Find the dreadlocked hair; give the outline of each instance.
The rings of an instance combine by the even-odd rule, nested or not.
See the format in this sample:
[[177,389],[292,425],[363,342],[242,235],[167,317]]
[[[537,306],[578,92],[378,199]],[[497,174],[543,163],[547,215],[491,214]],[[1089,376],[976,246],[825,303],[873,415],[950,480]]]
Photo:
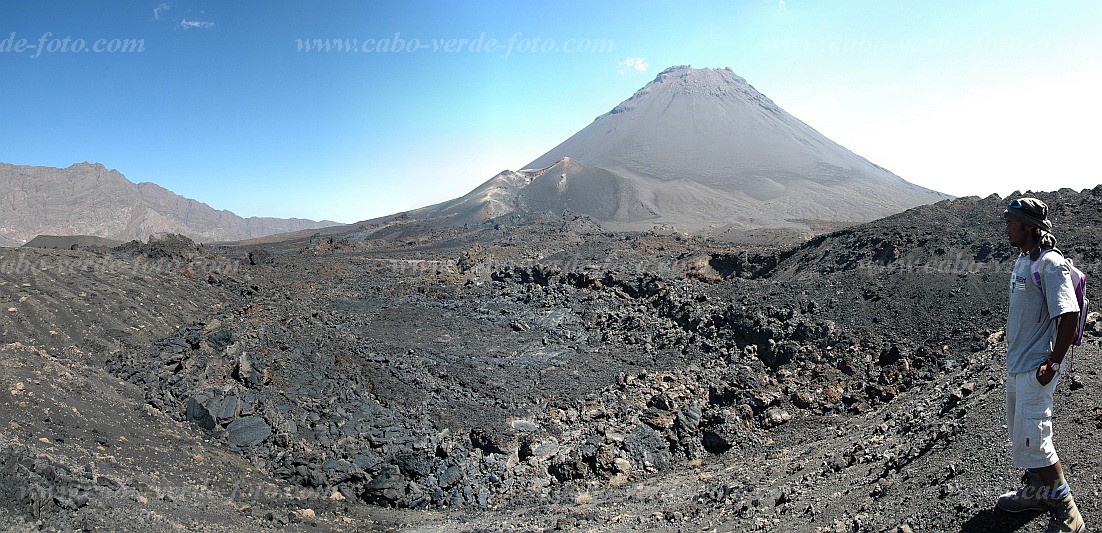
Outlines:
[[1057,238],[1051,233],[1040,228],[1032,227],[1036,244],[1034,248],[1030,253],[1031,259],[1035,261],[1040,255],[1041,251],[1055,249],[1057,244]]

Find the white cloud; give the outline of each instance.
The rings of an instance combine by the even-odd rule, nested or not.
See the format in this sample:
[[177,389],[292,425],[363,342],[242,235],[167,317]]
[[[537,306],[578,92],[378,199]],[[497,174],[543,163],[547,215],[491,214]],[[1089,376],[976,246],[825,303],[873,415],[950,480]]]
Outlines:
[[169,4],[165,3],[160,3],[154,10],[154,15],[153,20],[160,20],[161,14],[165,11],[169,10],[170,8]]
[[618,63],[618,73],[623,74],[631,69],[641,72],[645,72],[649,69],[649,65],[647,64],[646,60],[640,57],[635,58],[627,58]]
[[184,19],[180,22],[180,26],[185,30],[190,29],[200,28],[204,29],[213,27],[215,24],[214,22],[204,21],[195,21]]

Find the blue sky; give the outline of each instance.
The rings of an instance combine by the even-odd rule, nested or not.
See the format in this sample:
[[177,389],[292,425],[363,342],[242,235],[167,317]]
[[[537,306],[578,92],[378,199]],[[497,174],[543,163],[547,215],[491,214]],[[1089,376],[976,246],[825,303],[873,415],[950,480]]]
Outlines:
[[[851,150],[913,182],[955,195],[1092,187],[1102,181],[1095,156],[1102,109],[1102,2],[902,2],[773,0],[658,2],[238,2],[182,0],[119,3],[7,2],[0,4],[0,76],[5,86],[0,106],[0,162],[64,167],[79,161],[100,162],[136,181],[152,181],[178,193],[245,216],[301,217],[351,222],[431,204],[461,195],[502,170],[520,168],[615,106],[668,66],[729,67],[789,112]],[[319,39],[355,42],[358,52],[300,50],[299,42]],[[139,41],[141,51],[109,51]]]

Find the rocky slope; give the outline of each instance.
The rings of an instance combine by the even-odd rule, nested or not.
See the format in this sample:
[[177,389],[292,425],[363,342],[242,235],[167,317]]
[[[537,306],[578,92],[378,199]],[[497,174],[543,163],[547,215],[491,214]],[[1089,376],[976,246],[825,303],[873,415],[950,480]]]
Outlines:
[[[109,345],[91,314],[58,336],[31,329],[37,321],[11,322],[0,378],[11,391],[0,406],[14,423],[4,428],[0,491],[8,491],[0,515],[27,528],[127,527],[122,515],[141,516],[135,527],[462,530],[581,530],[1002,531],[1040,525],[1043,516],[1006,517],[990,509],[994,496],[1018,482],[1003,446],[1001,364],[1009,248],[998,239],[1002,198],[965,198],[916,209],[893,218],[830,234],[792,250],[738,249],[715,241],[653,232],[612,234],[581,215],[534,221],[524,226],[430,229],[411,219],[350,228],[342,235],[224,250],[225,258],[178,240],[113,250],[110,261],[136,265],[164,256],[192,266],[156,274],[145,289],[127,286],[102,303],[124,310],[134,291],[149,290],[137,327]],[[1088,521],[1096,516],[1102,420],[1096,398],[1102,322],[1092,314],[1087,345],[1076,353],[1076,374],[1061,385],[1057,421],[1058,441]],[[106,295],[116,279],[142,286],[143,275],[73,274],[6,278],[16,316],[32,300],[81,304],[83,295],[60,296],[74,283]],[[1102,221],[1096,191],[1044,193],[1057,215],[1058,235],[1088,264],[1087,241]],[[972,253],[975,268],[915,268],[949,244]],[[59,260],[105,256],[79,251],[34,251]],[[111,411],[134,420],[124,428],[96,417]],[[199,268],[229,260],[239,269]]]
[[216,210],[203,203],[177,195],[152,183],[132,183],[121,174],[100,164],[78,163],[64,169],[34,166],[20,166],[0,163],[0,245],[20,245],[39,235],[92,235],[118,241],[143,240],[154,234],[167,233],[183,234],[202,242],[238,240],[305,229],[333,226],[336,222],[262,217],[242,218],[226,210]]
[[[985,270],[999,272],[1004,263],[1016,257],[1014,251],[1005,245],[1002,212],[1005,208],[1005,199],[993,195],[986,198],[971,197],[920,207],[874,222],[819,236],[789,252],[790,256],[773,276],[778,279],[813,276],[847,270],[868,269],[892,272],[901,270],[970,273]],[[1048,203],[1059,248],[1080,265],[1095,266],[1102,260],[1094,230],[1102,221],[1098,212],[1102,204],[1102,185],[1088,191],[1077,192],[1067,189],[1053,192],[1015,193],[1009,197],[1035,196]]]
[[28,248],[65,249],[91,248],[98,249],[112,248],[124,244],[121,242],[94,236],[78,235],[59,236],[45,235],[39,235],[22,245]]

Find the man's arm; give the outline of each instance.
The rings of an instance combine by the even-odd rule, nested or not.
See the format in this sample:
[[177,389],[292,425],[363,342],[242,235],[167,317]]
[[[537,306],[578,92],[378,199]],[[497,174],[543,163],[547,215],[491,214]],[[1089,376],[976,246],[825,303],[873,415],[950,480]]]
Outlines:
[[[1049,358],[1053,362],[1061,364],[1074,339],[1076,330],[1079,322],[1078,320],[1079,312],[1073,311],[1061,315],[1056,318],[1057,322],[1057,333],[1053,350]],[[1054,377],[1056,373],[1055,369],[1047,361],[1038,368],[1037,378],[1040,385],[1047,385]]]
[[1074,340],[1076,329],[1079,323],[1079,312],[1074,311],[1063,314],[1056,318],[1057,322],[1057,334],[1052,354],[1050,357],[1054,362],[1062,362],[1064,357],[1072,344]]

